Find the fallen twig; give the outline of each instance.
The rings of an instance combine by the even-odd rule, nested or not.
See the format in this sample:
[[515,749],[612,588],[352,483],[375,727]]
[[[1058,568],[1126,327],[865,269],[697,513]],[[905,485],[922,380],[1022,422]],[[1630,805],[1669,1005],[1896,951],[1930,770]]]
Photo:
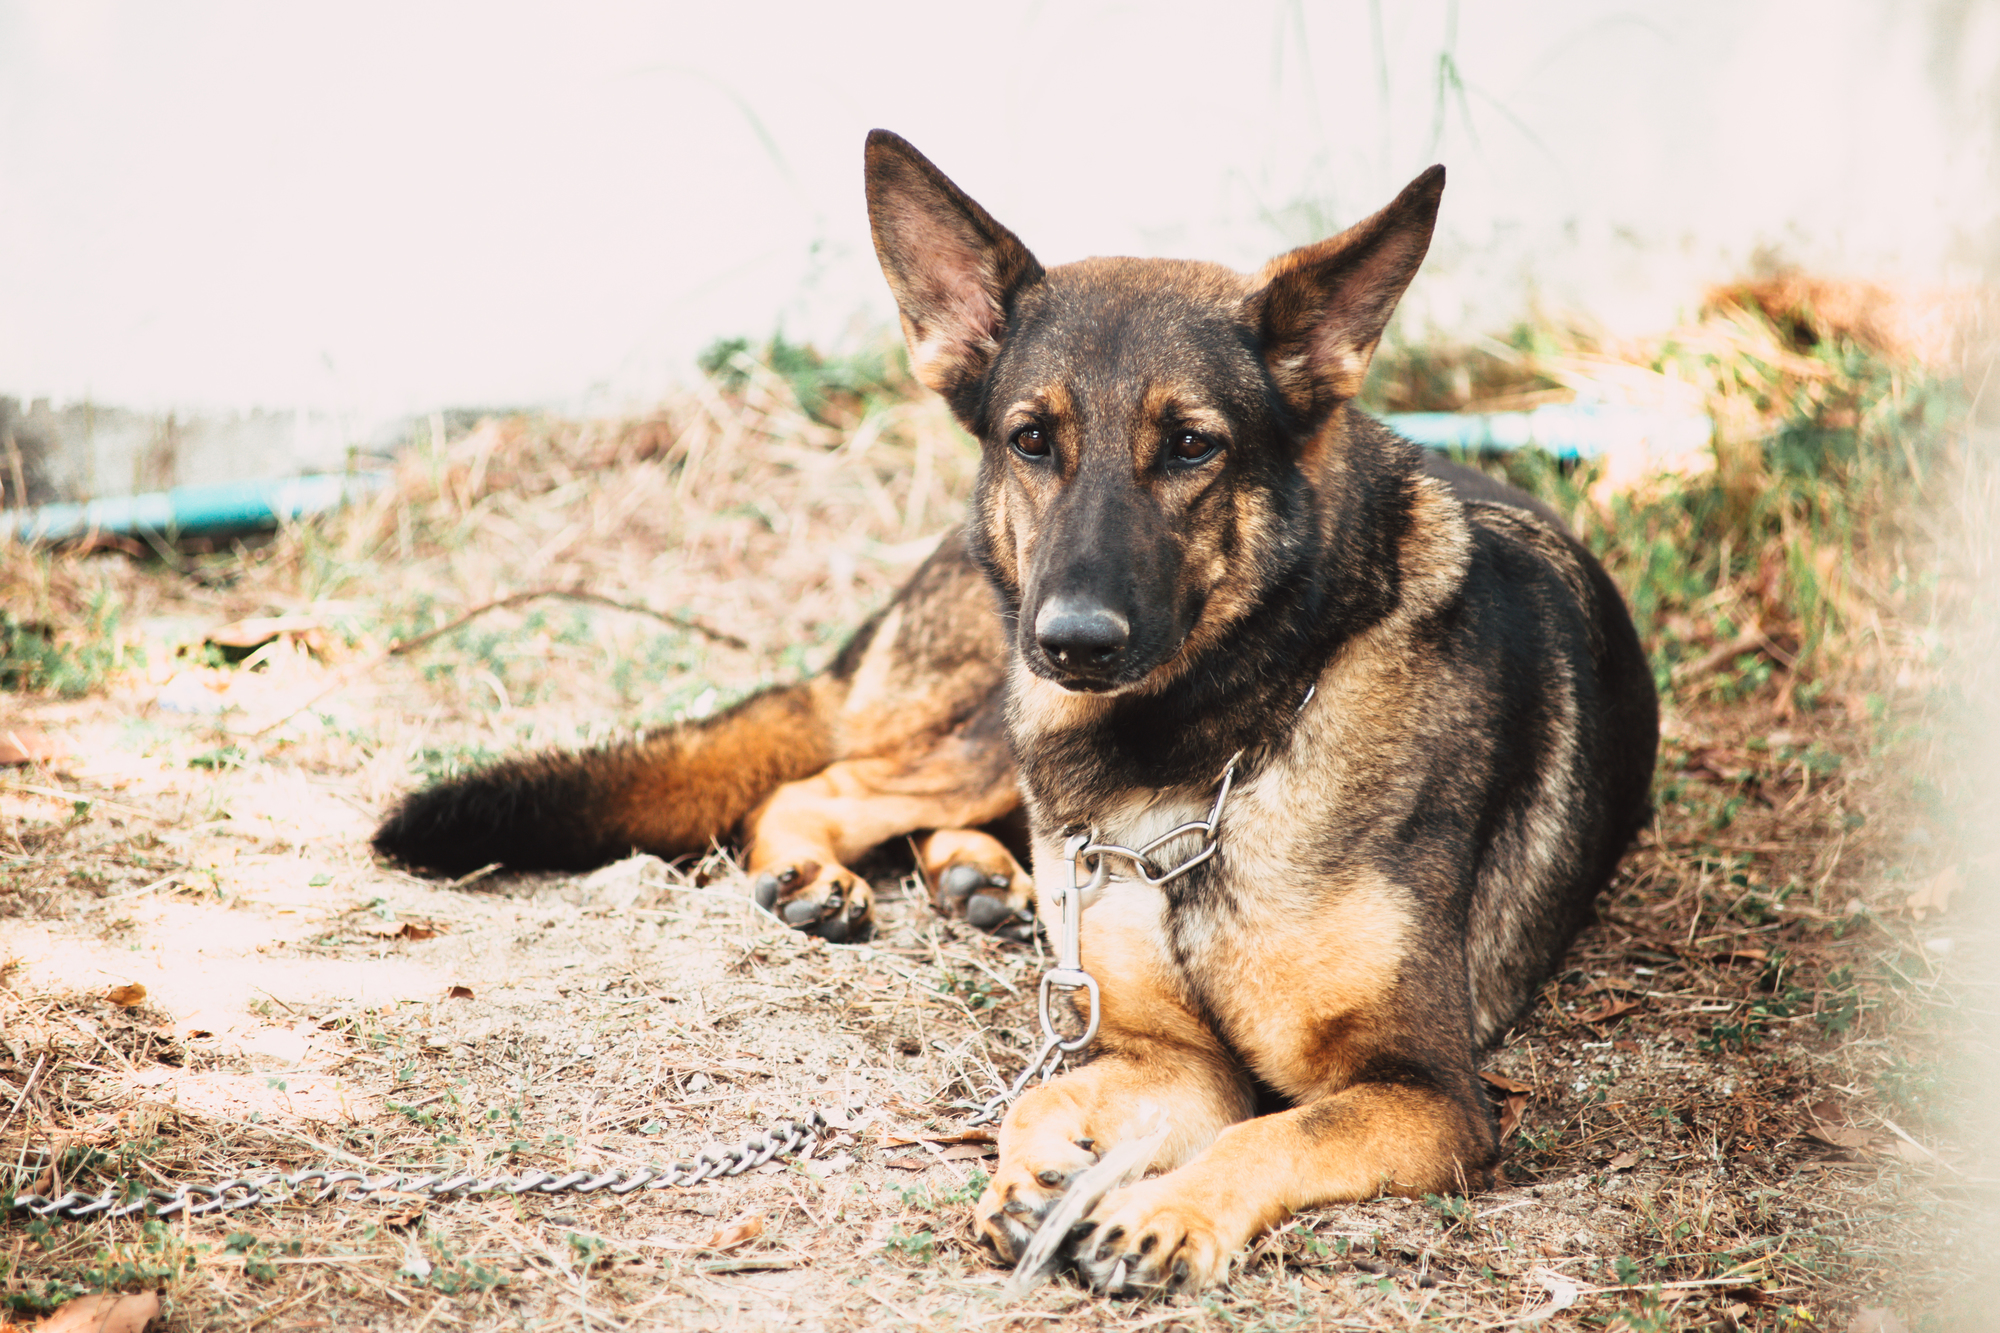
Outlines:
[[37,1083],[46,1065],[47,1055],[39,1055],[33,1069],[4,1120],[0,1120],[0,1135],[4,1133]]
[[368,659],[341,669],[327,686],[296,707],[251,733],[258,738],[286,723],[358,677],[391,658],[408,654],[459,628],[485,613],[545,597],[560,597],[650,617],[732,647],[748,650],[749,644],[741,638],[716,629],[690,617],[678,616],[633,603],[623,602],[579,589],[545,588],[524,591],[474,606],[444,625],[409,639],[398,640]]
[[1797,658],[1778,646],[1761,628],[1754,628],[1743,632],[1728,642],[1716,647],[1700,658],[1676,665],[1671,674],[1676,685],[1684,685],[1704,677],[1728,665],[1741,655],[1754,652],[1765,652],[1787,670],[1796,669]]
[[619,601],[580,589],[544,588],[523,591],[473,607],[445,625],[406,640],[398,640],[385,651],[384,656],[402,655],[415,650],[489,612],[545,597],[559,597],[651,617],[678,628],[697,633],[715,642],[743,650],[750,646],[745,640],[689,617],[678,616],[638,604]]

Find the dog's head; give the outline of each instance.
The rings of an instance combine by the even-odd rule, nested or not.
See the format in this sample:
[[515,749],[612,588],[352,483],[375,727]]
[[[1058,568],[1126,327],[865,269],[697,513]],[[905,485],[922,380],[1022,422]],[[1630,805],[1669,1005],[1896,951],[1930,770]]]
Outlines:
[[1328,478],[1366,464],[1349,456],[1338,409],[1358,393],[1387,320],[1427,250],[1444,184],[1442,167],[1426,170],[1386,208],[1335,237],[1282,255],[1248,278],[1218,265],[1163,260],[1091,259],[1046,271],[1022,243],[900,137],[877,129],[867,138],[866,185],[874,245],[898,304],[915,374],[943,397],[984,448],[972,541],[1014,620],[1015,645],[1027,669],[1070,690],[1113,693],[1155,687],[1237,624],[1316,552],[1337,515]]

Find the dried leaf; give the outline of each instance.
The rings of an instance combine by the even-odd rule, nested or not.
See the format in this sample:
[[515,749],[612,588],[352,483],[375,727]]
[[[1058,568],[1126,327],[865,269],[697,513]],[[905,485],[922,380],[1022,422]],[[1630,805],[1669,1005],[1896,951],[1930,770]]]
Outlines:
[[1577,1282],[1553,1270],[1537,1268],[1530,1273],[1530,1278],[1548,1294],[1550,1300],[1530,1313],[1538,1321],[1574,1305],[1582,1293]]
[[719,1252],[725,1252],[743,1245],[761,1235],[767,1225],[764,1213],[757,1212],[742,1215],[720,1228],[707,1239],[702,1248]]
[[1746,1305],[1759,1307],[1778,1304],[1778,1296],[1760,1287],[1750,1286],[1740,1286],[1727,1289],[1725,1293],[1726,1298]]
[[888,1168],[907,1171],[919,1171],[927,1169],[931,1165],[932,1159],[918,1156],[908,1156],[888,1160],[883,1164]]
[[64,747],[43,732],[26,727],[6,726],[0,728],[0,765],[13,765],[50,760],[61,756]]
[[997,1155],[997,1145],[972,1143],[949,1146],[939,1154],[940,1160],[951,1161],[981,1159]]
[[1808,1136],[1829,1145],[1849,1149],[1867,1149],[1872,1144],[1874,1136],[1871,1132],[1854,1126],[1819,1124],[1807,1130]]
[[1914,919],[1921,921],[1930,912],[1943,912],[1948,909],[1952,895],[1963,887],[1964,877],[1958,866],[1948,866],[1937,874],[1924,881],[1908,896],[1907,906]]
[[411,1199],[403,1202],[396,1211],[390,1213],[382,1218],[381,1225],[391,1229],[402,1230],[411,1228],[424,1216],[428,1206],[428,1199]]
[[1617,1155],[1607,1163],[1607,1169],[1614,1172],[1632,1169],[1642,1159],[1637,1151],[1629,1150]]
[[446,999],[474,999],[474,993],[470,987],[459,984],[455,984],[448,988]]
[[1913,1164],[1927,1164],[1937,1160],[1936,1155],[1922,1145],[1899,1137],[1890,1146],[1891,1150],[1902,1161]]
[[142,1004],[148,995],[144,984],[129,983],[112,988],[103,997],[114,1005],[128,1008]]
[[292,615],[288,616],[245,618],[216,628],[205,636],[206,641],[220,646],[239,650],[255,648],[283,634],[302,634],[322,627],[322,620],[317,616]]
[[126,1295],[100,1293],[73,1298],[34,1326],[31,1333],[141,1333],[159,1314],[159,1297],[153,1293]]
[[448,928],[437,921],[425,919],[414,919],[396,922],[373,922],[360,926],[361,932],[382,939],[428,940],[444,932]]
[[1593,1024],[1602,1024],[1616,1019],[1642,1008],[1643,1001],[1619,1001],[1613,1000],[1606,1002],[1602,1008],[1588,1014],[1578,1015],[1578,1021]]
[[1499,1130],[1501,1141],[1505,1143],[1518,1128],[1533,1089],[1531,1085],[1491,1071],[1482,1071],[1480,1078],[1489,1088],[1505,1095],[1494,1097],[1499,1109]]
[[992,1131],[984,1129],[974,1129],[957,1133],[919,1134],[911,1136],[891,1135],[884,1131],[880,1143],[885,1148],[905,1147],[923,1143],[947,1145],[952,1144],[997,1144],[997,1135]]

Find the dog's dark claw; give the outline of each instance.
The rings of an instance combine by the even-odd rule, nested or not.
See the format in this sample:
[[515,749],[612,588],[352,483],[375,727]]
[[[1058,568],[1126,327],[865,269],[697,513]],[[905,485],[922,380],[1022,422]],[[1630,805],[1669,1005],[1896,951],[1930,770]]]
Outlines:
[[768,872],[759,876],[754,884],[753,895],[759,906],[767,910],[772,909],[776,901],[779,885],[777,877]]
[[799,899],[786,904],[781,915],[788,925],[804,926],[818,919],[821,914],[821,904],[809,900]]

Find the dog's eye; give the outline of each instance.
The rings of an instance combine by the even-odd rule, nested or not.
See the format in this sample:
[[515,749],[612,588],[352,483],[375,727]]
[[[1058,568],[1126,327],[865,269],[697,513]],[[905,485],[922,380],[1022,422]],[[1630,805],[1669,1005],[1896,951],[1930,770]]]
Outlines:
[[1174,459],[1184,462],[1202,462],[1217,451],[1218,443],[1213,438],[1191,431],[1177,431],[1169,437],[1169,452]]
[[1027,458],[1038,459],[1047,457],[1052,449],[1047,432],[1038,427],[1028,426],[1017,430],[1009,441],[1016,452]]

